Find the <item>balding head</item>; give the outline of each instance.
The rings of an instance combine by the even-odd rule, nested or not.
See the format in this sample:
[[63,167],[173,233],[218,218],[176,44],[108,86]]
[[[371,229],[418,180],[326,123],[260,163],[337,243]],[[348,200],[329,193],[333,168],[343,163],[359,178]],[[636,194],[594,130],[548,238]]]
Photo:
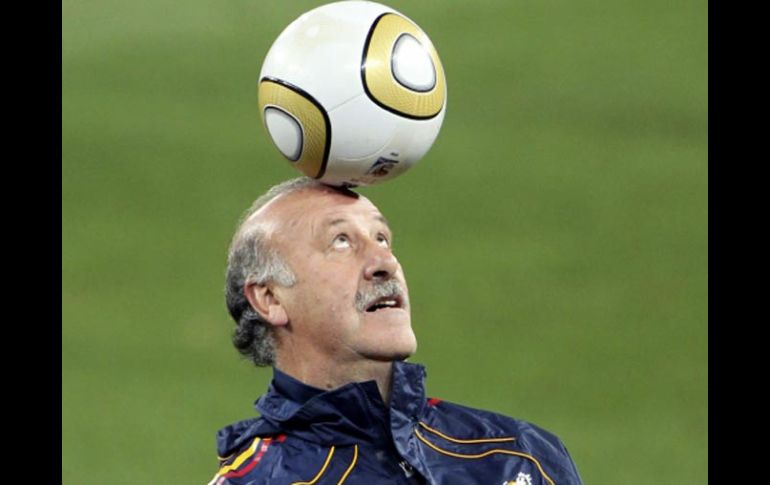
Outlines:
[[274,186],[256,200],[241,218],[229,249],[225,291],[227,307],[237,326],[233,336],[233,345],[244,355],[248,357],[258,366],[273,365],[275,358],[275,344],[272,334],[271,326],[251,307],[244,293],[246,285],[256,283],[262,285],[273,283],[282,286],[289,287],[295,284],[295,276],[276,248],[271,245],[271,236],[279,225],[286,222],[272,217],[276,207],[296,193],[304,191],[314,191],[345,194],[355,198],[359,195],[350,190],[329,187],[309,177],[299,177]]
[[242,237],[257,227],[268,235],[272,232],[279,223],[284,222],[285,217],[275,218],[277,211],[276,206],[280,207],[288,199],[299,192],[314,191],[321,193],[333,193],[346,195],[357,199],[360,195],[345,188],[332,187],[321,183],[314,179],[307,177],[301,177],[286,181],[271,188],[264,195],[260,196],[244,214],[241,219],[233,241],[234,245]]

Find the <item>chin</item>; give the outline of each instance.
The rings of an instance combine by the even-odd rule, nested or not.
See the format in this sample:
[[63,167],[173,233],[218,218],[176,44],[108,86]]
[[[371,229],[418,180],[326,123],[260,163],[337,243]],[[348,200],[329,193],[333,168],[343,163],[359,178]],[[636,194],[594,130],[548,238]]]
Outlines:
[[381,352],[367,357],[371,360],[386,363],[405,361],[412,356],[413,352],[409,353],[402,353],[398,352],[390,353],[383,353]]
[[405,360],[414,354],[417,348],[416,340],[413,333],[410,331],[401,333],[398,335],[393,335],[383,336],[375,341],[370,341],[366,347],[370,350],[362,353],[374,360],[385,362],[400,361]]
[[395,355],[392,359],[389,360],[394,361],[405,361],[415,353],[416,349],[415,350],[407,353],[399,354]]
[[394,348],[393,357],[391,360],[404,360],[411,356],[416,352],[417,348],[416,338],[411,331],[409,336],[404,336],[403,340]]

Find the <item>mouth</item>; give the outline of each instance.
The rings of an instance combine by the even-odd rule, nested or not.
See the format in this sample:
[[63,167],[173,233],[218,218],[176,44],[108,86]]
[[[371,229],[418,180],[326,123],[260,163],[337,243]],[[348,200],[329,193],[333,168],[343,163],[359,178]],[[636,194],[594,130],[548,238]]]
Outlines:
[[382,297],[374,301],[368,306],[367,306],[365,311],[371,313],[381,311],[386,309],[403,308],[403,300],[401,296],[395,295],[388,296]]

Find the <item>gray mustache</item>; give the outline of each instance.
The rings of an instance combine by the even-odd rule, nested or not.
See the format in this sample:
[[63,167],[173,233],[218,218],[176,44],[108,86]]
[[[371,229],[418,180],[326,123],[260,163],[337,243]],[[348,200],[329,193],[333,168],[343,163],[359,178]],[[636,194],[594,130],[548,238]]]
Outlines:
[[383,282],[379,282],[374,284],[369,288],[357,292],[355,296],[355,306],[358,311],[363,312],[374,302],[380,298],[391,297],[400,297],[403,302],[403,308],[408,307],[408,298],[402,286],[398,281],[392,279]]

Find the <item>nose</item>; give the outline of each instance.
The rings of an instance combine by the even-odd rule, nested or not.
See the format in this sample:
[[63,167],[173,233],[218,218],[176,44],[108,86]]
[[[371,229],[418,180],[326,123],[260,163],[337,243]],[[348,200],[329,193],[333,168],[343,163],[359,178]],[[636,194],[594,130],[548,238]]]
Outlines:
[[396,258],[389,248],[384,248],[374,241],[371,246],[364,271],[364,277],[368,280],[388,280],[395,274],[398,269],[399,264]]

